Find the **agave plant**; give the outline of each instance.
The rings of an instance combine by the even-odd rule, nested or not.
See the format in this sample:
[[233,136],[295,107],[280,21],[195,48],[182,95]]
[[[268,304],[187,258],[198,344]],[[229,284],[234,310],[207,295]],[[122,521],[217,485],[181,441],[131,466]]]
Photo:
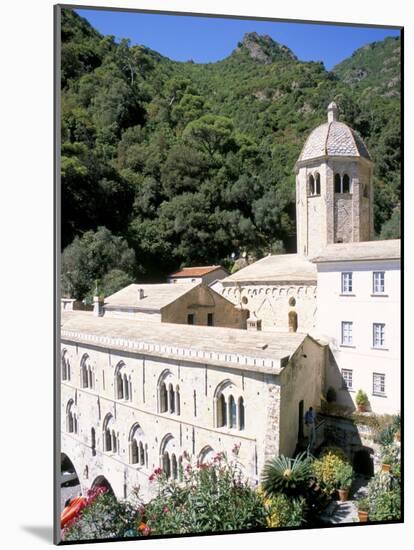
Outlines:
[[302,453],[295,458],[291,458],[283,456],[276,457],[266,462],[262,472],[262,486],[266,496],[272,497],[277,494],[282,493],[289,496],[295,496],[303,494],[309,482],[310,476],[310,465],[311,459],[306,456],[306,453]]

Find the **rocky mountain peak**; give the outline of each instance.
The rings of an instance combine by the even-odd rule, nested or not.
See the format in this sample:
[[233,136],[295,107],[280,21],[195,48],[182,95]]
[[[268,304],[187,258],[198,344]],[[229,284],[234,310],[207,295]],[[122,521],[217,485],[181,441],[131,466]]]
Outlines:
[[242,41],[238,45],[236,52],[240,52],[245,51],[253,59],[263,63],[270,63],[279,60],[286,59],[297,60],[297,58],[289,48],[277,42],[269,35],[260,35],[255,32],[250,32],[245,34]]

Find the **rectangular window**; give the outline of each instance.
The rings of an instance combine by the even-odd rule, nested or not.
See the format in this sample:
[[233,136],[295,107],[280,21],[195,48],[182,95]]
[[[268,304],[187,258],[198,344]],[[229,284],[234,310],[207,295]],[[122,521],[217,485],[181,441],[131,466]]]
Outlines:
[[349,390],[353,389],[353,381],[352,379],[353,375],[353,371],[349,369],[343,369],[341,370],[343,381],[343,387]]
[[381,294],[385,292],[385,272],[373,272],[373,294]]
[[343,294],[352,293],[353,288],[352,281],[352,272],[343,272],[342,275],[342,285],[341,290]]
[[213,313],[208,313],[208,315],[207,322],[208,326],[214,326],[214,318]]
[[348,321],[344,322],[342,322],[342,345],[352,345],[353,343],[353,323]]
[[187,324],[192,325],[194,325],[195,321],[195,315],[193,314],[188,314],[187,319]]
[[384,395],[385,393],[385,374],[375,373],[373,373],[373,394],[380,395]]
[[385,324],[383,323],[374,323],[373,326],[373,347],[376,348],[384,348],[385,346]]

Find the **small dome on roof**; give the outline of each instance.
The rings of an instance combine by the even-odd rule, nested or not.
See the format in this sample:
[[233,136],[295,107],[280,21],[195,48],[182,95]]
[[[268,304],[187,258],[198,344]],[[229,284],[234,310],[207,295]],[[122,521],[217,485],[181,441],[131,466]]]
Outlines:
[[371,160],[367,147],[358,133],[345,124],[337,120],[338,116],[338,108],[335,102],[331,102],[328,107],[328,121],[314,129],[309,136],[306,141],[297,162],[309,160],[325,156],[348,156],[362,157],[366,159]]

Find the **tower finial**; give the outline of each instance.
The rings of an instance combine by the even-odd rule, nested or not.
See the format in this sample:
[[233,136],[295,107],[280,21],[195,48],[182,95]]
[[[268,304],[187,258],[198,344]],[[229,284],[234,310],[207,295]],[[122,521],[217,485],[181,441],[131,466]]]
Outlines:
[[328,122],[338,121],[338,108],[336,103],[335,102],[331,102],[328,107]]

